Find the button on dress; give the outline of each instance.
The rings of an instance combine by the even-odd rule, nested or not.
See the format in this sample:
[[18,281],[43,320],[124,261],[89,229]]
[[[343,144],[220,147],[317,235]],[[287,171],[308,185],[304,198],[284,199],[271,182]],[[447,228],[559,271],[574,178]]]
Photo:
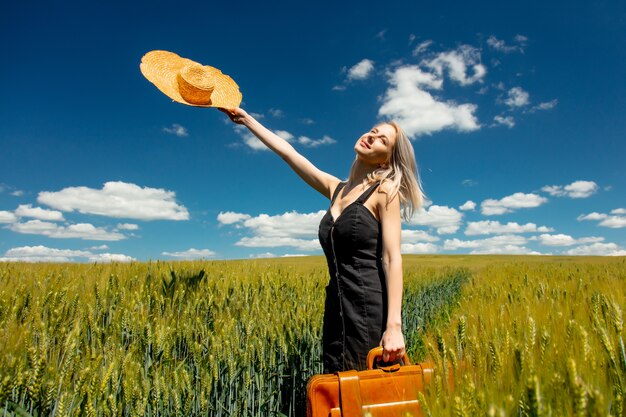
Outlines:
[[[351,369],[362,370],[367,368],[366,360],[369,350],[379,345],[385,328],[387,316],[387,290],[385,273],[382,263],[382,231],[381,224],[364,204],[380,183],[376,182],[371,186],[356,200],[344,209],[337,219],[334,219],[329,209],[321,220],[319,228],[319,239],[328,263],[330,279],[326,289],[325,309],[323,323],[323,353],[324,373],[330,373]],[[337,196],[346,183],[341,182],[337,187],[331,199],[331,207]]]

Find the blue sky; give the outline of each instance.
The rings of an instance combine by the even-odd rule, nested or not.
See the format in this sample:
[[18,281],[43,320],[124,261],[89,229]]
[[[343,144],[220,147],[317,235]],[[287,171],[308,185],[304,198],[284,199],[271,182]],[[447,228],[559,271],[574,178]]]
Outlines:
[[225,259],[322,253],[317,240],[317,225],[330,202],[303,183],[283,162],[215,109],[195,108],[171,102],[141,75],[138,64],[146,52],[160,48],[217,68],[234,78],[243,94],[242,107],[286,139],[320,168],[345,179],[354,156],[354,141],[379,120],[396,119],[412,137],[428,204],[403,226],[403,253],[513,253],[626,255],[626,177],[624,168],[626,115],[626,5],[619,1],[572,2],[400,2],[383,6],[378,2],[307,3],[245,2],[177,5],[160,2],[36,4],[16,1],[6,5],[0,18],[0,39],[3,55],[0,113],[0,260],[92,261],[208,258]]

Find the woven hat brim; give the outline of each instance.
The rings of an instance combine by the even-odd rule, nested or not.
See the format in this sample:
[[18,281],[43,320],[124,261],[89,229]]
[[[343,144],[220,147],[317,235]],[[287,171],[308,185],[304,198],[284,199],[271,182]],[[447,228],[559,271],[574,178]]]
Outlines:
[[142,74],[162,92],[173,100],[177,102],[191,106],[202,107],[219,107],[231,109],[239,106],[243,97],[238,86],[232,78],[224,74],[220,73],[214,77],[215,86],[211,96],[211,103],[206,105],[200,105],[187,102],[181,95],[179,91],[177,76],[181,69],[186,66],[198,63],[189,59],[181,57],[175,53],[157,50],[149,52],[142,57],[140,68]]

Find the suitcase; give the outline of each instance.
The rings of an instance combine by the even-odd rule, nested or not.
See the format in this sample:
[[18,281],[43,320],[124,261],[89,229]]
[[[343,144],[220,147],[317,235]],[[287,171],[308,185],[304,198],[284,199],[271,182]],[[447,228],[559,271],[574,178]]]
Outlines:
[[406,353],[402,359],[403,365],[396,364],[389,366],[374,369],[374,361],[382,357],[383,350],[381,346],[370,350],[367,359],[368,370],[362,371],[351,370],[332,374],[314,375],[307,384],[307,417],[349,417],[366,416],[370,417],[407,416],[422,416],[418,399],[418,392],[423,391],[425,385],[429,384],[433,373],[433,365],[428,363],[411,365]]

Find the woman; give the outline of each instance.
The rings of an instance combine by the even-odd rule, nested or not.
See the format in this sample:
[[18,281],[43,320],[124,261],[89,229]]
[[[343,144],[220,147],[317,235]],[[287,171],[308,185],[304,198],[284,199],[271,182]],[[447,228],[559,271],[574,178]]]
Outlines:
[[324,373],[330,373],[350,369],[365,370],[367,353],[379,344],[383,346],[383,361],[390,362],[402,357],[406,350],[401,326],[402,276],[402,261],[400,252],[401,230],[401,204],[405,218],[409,219],[413,211],[421,205],[423,196],[417,173],[413,149],[407,137],[395,122],[383,123],[377,125],[359,138],[354,147],[356,154],[347,182],[342,182],[337,178],[320,170],[295,150],[288,142],[271,132],[241,108],[230,110],[221,109],[236,123],[246,127],[267,146],[285,160],[306,183],[331,200],[330,207],[320,224],[319,237],[327,259],[331,278],[326,290],[323,330],[323,351]]

